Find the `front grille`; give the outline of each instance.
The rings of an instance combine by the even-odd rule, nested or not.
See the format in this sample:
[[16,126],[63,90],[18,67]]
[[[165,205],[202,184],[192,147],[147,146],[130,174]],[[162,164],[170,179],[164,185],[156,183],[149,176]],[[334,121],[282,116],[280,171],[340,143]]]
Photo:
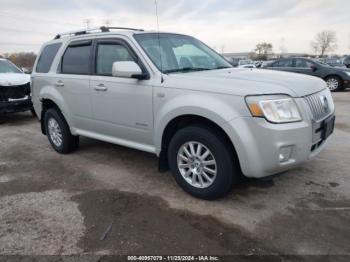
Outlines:
[[7,100],[10,99],[20,99],[25,97],[26,96],[30,95],[30,85],[28,82],[27,84],[15,86],[0,86],[0,101],[5,102],[9,101]]
[[[326,97],[321,94],[322,93],[319,93],[315,94],[308,96],[305,97],[305,101],[306,101],[310,109],[312,114],[313,120],[318,121],[324,118],[330,113],[329,102],[330,101],[322,101],[322,99]],[[324,104],[327,103],[327,105]]]

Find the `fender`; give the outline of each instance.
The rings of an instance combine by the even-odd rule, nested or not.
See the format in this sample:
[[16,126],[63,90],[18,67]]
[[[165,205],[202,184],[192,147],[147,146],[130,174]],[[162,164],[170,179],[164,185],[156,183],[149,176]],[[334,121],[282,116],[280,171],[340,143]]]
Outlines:
[[[154,129],[154,141],[157,155],[159,155],[161,149],[163,133],[167,125],[175,118],[184,115],[195,115],[206,118],[220,126],[237,117],[242,116],[242,112],[237,110],[237,109],[241,110],[246,108],[243,97],[222,95],[210,93],[202,94],[195,92],[178,96],[164,103],[160,108],[156,109],[157,115],[155,116]],[[232,104],[238,105],[233,108]],[[242,106],[238,106],[241,102]]]

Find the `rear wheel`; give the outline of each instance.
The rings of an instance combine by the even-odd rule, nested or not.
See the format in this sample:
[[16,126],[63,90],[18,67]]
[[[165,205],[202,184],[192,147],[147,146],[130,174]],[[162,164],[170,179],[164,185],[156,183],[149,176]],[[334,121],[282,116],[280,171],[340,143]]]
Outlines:
[[30,111],[33,117],[37,117],[36,113],[33,107],[31,110],[30,108]]
[[225,140],[220,138],[215,131],[199,126],[190,126],[180,130],[175,134],[170,143],[168,151],[168,156],[170,167],[177,183],[188,193],[196,197],[209,200],[218,198],[226,195],[237,181],[239,174],[238,163],[233,156]]
[[330,91],[334,92],[338,91],[343,90],[343,83],[341,79],[339,77],[335,76],[330,76],[325,79],[325,80]]
[[51,108],[46,111],[44,120],[45,122],[46,133],[51,144],[54,149],[58,152],[62,154],[66,154],[76,150],[79,144],[79,136],[73,136],[70,131],[69,127],[61,112],[55,108]]

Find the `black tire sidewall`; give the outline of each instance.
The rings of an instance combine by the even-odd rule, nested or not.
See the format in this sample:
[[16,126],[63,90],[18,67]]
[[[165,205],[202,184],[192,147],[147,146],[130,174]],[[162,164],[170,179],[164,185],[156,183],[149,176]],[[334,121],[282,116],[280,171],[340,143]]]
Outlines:
[[[55,150],[60,153],[68,153],[69,151],[69,146],[71,133],[70,132],[68,125],[65,120],[62,114],[56,109],[48,109],[45,114],[45,123],[46,133],[48,137],[50,143]],[[62,136],[62,143],[59,147],[54,144],[50,136],[48,128],[48,122],[51,118],[55,119],[57,122],[61,130]]]
[[[180,130],[175,134],[170,143],[168,153],[169,164],[176,181],[186,192],[196,197],[208,200],[219,198],[227,194],[237,180],[236,178],[233,158],[224,141],[215,135],[215,132],[199,126],[191,126]],[[194,141],[199,142],[206,146],[213,154],[217,164],[217,176],[213,184],[208,187],[203,189],[194,187],[187,183],[179,171],[177,164],[177,157],[178,151],[182,145],[190,141]]]

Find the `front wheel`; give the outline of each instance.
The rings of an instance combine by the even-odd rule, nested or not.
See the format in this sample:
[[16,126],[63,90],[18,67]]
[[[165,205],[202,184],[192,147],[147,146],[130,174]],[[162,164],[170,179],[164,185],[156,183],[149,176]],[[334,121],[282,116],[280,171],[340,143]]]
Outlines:
[[50,143],[54,149],[58,152],[62,154],[66,154],[71,152],[77,149],[79,144],[79,136],[73,136],[70,131],[69,127],[63,115],[59,110],[55,108],[51,108],[46,111],[44,120],[45,122],[46,133],[48,137]]
[[343,90],[343,83],[341,79],[339,77],[335,76],[330,76],[325,79],[325,80],[330,91],[334,92]]
[[172,139],[169,146],[168,153],[169,164],[176,181],[185,191],[194,196],[200,198],[210,200],[225,196],[236,182],[239,175],[238,170],[238,163],[229,148],[226,141],[220,138],[215,131],[199,126],[191,126],[182,129],[177,132]]

